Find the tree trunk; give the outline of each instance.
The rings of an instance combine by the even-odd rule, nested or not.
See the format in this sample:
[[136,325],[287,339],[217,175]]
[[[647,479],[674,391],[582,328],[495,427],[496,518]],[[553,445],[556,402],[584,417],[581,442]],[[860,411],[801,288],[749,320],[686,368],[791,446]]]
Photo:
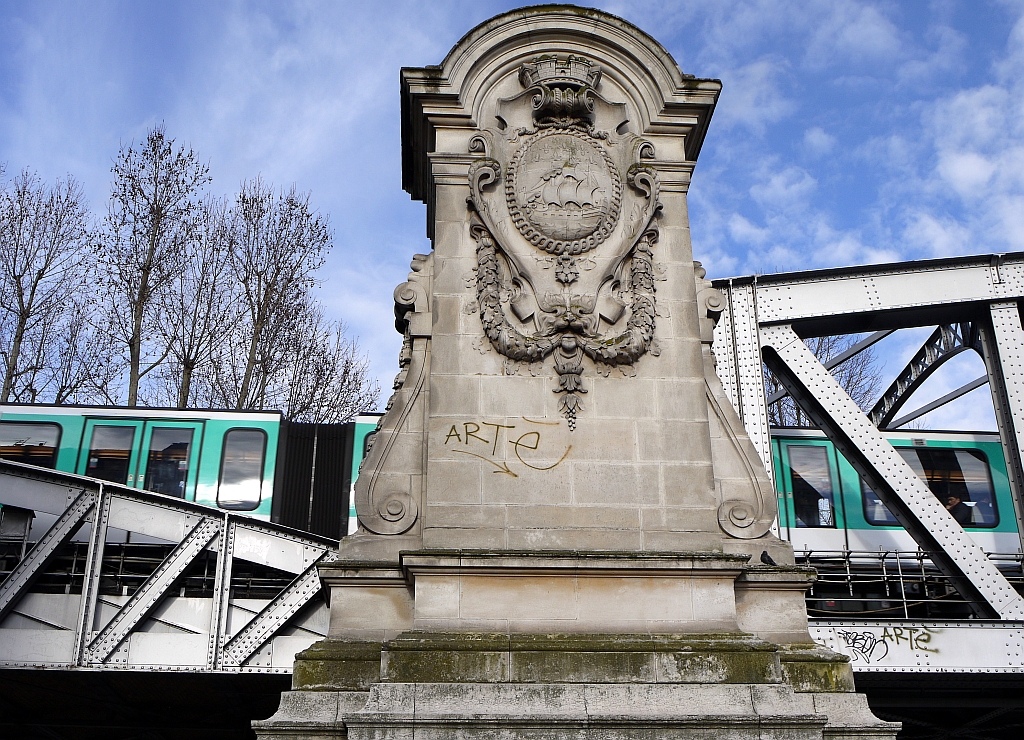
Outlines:
[[179,410],[188,408],[191,380],[195,363],[192,359],[182,362],[182,368],[181,385],[179,393],[178,406]]
[[10,350],[8,365],[6,370],[0,402],[7,403],[10,399],[10,395],[13,389],[13,384],[16,376],[18,363],[20,359],[21,350],[29,316],[23,312],[19,315]]
[[248,396],[255,367],[259,336],[262,330],[262,326],[255,326],[252,335],[245,369],[236,404],[236,409],[241,410],[245,408],[245,402]]

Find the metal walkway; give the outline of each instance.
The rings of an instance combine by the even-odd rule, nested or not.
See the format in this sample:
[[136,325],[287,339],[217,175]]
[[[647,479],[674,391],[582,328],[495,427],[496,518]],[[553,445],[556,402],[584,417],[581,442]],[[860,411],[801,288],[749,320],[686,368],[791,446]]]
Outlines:
[[177,499],[95,480],[0,460],[0,504],[32,511],[54,521],[0,583],[0,667],[248,673],[290,673],[295,654],[327,634],[328,614],[316,567],[336,542]]

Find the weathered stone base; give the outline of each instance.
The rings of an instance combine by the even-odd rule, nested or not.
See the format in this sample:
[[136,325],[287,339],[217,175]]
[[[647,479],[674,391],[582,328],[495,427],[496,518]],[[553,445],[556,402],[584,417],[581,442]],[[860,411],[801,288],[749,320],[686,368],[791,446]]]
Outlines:
[[348,737],[352,740],[466,739],[539,740],[649,740],[654,737],[684,740],[732,739],[797,740],[892,740],[900,725],[878,721],[871,713],[862,695],[798,693],[781,684],[572,684],[387,683],[374,685],[369,692],[287,692],[276,716],[253,725],[261,739]]

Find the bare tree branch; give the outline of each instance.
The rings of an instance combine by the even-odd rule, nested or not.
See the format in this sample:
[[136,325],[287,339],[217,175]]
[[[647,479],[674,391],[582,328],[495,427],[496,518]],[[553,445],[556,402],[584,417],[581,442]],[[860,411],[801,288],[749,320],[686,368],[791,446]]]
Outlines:
[[180,271],[190,249],[196,225],[200,190],[210,180],[207,166],[201,163],[193,150],[174,145],[174,140],[167,138],[164,125],[151,129],[142,144],[123,147],[112,169],[114,177],[108,213],[101,238],[97,243],[98,258],[105,285],[110,332],[127,356],[128,372],[127,406],[138,404],[140,379],[161,363],[171,352],[166,335],[159,323],[161,298]]

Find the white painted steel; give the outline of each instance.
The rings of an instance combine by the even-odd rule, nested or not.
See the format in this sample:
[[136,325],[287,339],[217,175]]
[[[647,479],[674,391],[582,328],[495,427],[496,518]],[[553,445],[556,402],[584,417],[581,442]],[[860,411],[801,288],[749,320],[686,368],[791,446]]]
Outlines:
[[[732,356],[734,377],[732,384],[739,402],[737,409],[750,438],[769,475],[770,479],[774,481],[771,444],[758,332],[756,295],[755,286],[739,286],[731,294],[728,303],[732,324],[730,340],[734,342],[730,348],[722,350],[721,355]],[[716,358],[721,354],[716,350]]]
[[853,669],[856,673],[970,673],[981,674],[1018,673],[1024,670],[1024,622],[948,621],[910,621],[812,620],[810,624],[811,637],[819,644],[850,657]]
[[104,663],[137,625],[146,617],[162,598],[173,583],[220,532],[221,521],[209,518],[201,520],[166,558],[94,639],[88,645],[85,660],[90,663]]
[[869,419],[790,327],[776,325],[761,328],[761,344],[771,347],[788,369],[799,381],[836,426],[899,497],[908,511],[925,527],[943,552],[935,554],[937,564],[943,554],[1003,619],[1024,619],[1024,600],[942,505],[932,492]]
[[25,556],[0,585],[0,620],[23,595],[35,575],[50,559],[56,552],[58,548],[74,535],[96,503],[96,495],[93,491],[83,490],[49,530]]
[[[333,550],[334,542],[179,499],[0,460],[0,503],[32,508],[33,503],[54,510],[57,520],[0,588],[0,603],[6,604],[7,616],[0,623],[0,666],[63,669],[97,669],[290,673],[294,654],[326,635],[329,620],[326,603],[309,604],[321,589],[315,565]],[[108,528],[116,527],[147,537],[180,543],[132,597],[99,595],[100,573]],[[82,594],[33,593],[28,589],[56,550],[83,525],[90,526]],[[231,599],[231,568],[234,557],[297,575],[294,581],[273,599]],[[213,599],[174,594],[173,583],[202,553],[216,551],[217,559]]]
[[[853,314],[997,301],[1020,296],[1024,290],[1024,255],[995,255],[944,261],[938,264],[931,262],[908,262],[885,266],[806,273],[791,273],[784,276],[759,276],[757,286],[758,319],[762,323],[790,323],[804,319],[841,316]],[[724,281],[715,281],[720,288]]]

